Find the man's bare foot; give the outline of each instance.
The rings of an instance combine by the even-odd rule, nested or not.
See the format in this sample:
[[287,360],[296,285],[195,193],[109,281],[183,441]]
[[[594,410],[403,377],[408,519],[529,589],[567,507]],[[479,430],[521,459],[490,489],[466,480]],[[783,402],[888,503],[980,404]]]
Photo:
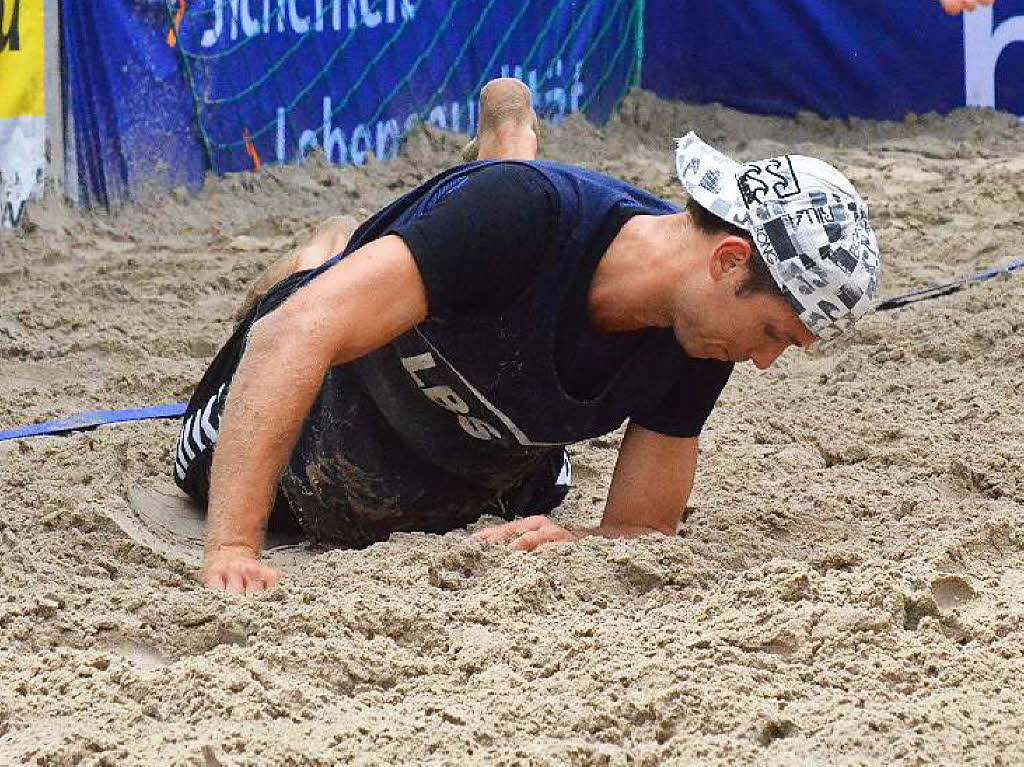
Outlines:
[[478,135],[463,149],[463,159],[468,162],[479,160],[534,160],[537,156],[539,122],[531,104],[531,94],[529,88],[520,80],[513,78],[498,78],[487,83],[481,92]]

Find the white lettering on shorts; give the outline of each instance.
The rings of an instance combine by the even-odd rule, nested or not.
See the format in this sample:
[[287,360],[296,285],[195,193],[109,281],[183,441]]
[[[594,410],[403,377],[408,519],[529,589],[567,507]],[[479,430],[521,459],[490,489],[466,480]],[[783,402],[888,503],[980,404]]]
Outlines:
[[468,415],[470,411],[469,404],[448,385],[427,386],[418,373],[437,367],[433,355],[429,352],[401,359],[402,364],[426,398],[435,404],[456,415],[460,426],[468,435],[481,440],[488,440],[501,437],[500,431],[482,419]]
[[[549,442],[532,440],[503,412],[493,404],[462,375],[427,338],[421,331],[414,331],[430,351],[418,355],[402,358],[402,363],[421,390],[426,390],[428,385],[419,374],[436,366],[436,359],[445,364],[445,369],[455,376],[475,402],[480,404],[495,418],[504,425],[518,443],[525,446],[547,446],[566,445],[566,441]],[[484,440],[501,438],[502,432],[493,425],[493,421],[487,420],[452,409],[436,400],[431,400],[458,416],[458,421],[462,429],[475,438]],[[452,405],[456,405],[456,400],[446,399],[446,392],[436,392],[433,396],[446,401]],[[462,398],[458,397],[458,402],[465,402]]]
[[176,448],[175,472],[180,479],[184,479],[190,465],[197,457],[216,443],[218,436],[218,429],[211,423],[211,416],[218,401],[223,395],[225,387],[222,383],[217,393],[212,396],[204,407],[196,411],[185,420],[180,431]]

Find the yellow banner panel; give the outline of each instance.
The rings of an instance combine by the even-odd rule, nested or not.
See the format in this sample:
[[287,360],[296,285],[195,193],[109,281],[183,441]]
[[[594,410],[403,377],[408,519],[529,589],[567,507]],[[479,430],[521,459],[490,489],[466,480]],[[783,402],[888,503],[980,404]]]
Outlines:
[[0,118],[44,115],[44,21],[43,0],[0,0]]

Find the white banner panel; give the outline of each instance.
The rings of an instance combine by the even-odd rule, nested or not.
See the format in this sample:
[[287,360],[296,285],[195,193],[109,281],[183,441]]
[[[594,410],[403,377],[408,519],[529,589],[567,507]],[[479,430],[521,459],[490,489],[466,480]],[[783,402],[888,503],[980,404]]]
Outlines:
[[41,195],[45,168],[45,144],[46,140],[45,111],[44,19],[43,0],[0,0],[0,115],[0,227],[11,228],[21,220],[26,200]]

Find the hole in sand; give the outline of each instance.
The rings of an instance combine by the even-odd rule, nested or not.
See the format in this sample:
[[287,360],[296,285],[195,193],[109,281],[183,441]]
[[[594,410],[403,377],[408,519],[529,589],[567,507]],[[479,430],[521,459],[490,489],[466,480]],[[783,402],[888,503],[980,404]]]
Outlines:
[[904,601],[904,629],[909,630],[917,630],[922,619],[927,616],[933,617],[937,617],[938,613],[937,606],[933,598],[929,599],[926,595],[924,598],[917,598],[907,597]]
[[792,721],[785,719],[767,721],[762,728],[759,737],[760,743],[764,746],[770,745],[773,741],[782,739],[796,735],[800,731]]
[[940,610],[949,610],[962,606],[976,597],[976,593],[973,587],[963,579],[957,576],[946,576],[933,581],[931,588],[932,595]]
[[108,651],[118,654],[141,669],[151,669],[168,665],[170,661],[153,648],[141,643],[130,641],[125,641],[107,646]]

